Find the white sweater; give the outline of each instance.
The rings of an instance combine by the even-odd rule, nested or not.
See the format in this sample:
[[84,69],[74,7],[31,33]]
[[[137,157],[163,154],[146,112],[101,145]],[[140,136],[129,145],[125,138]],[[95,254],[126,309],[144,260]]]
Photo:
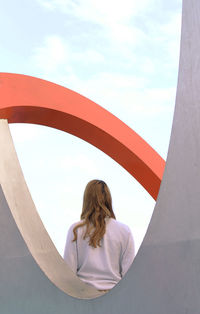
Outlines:
[[88,245],[88,239],[83,239],[84,232],[86,227],[81,227],[77,229],[77,241],[73,242],[72,241],[74,237],[73,229],[77,223],[73,224],[68,231],[64,254],[64,259],[72,270],[74,271],[81,280],[93,286],[99,290],[105,290],[110,289],[117,284],[127,271],[132,263],[135,255],[133,238],[129,227],[119,222],[112,218],[106,218],[106,232],[101,242],[101,247],[94,248]]

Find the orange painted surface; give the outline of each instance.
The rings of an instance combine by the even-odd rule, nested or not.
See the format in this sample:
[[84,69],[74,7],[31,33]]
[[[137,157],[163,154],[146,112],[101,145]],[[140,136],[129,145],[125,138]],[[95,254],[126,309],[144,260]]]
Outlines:
[[25,75],[6,73],[0,73],[0,119],[7,119],[9,123],[30,123],[48,126],[70,133],[82,139],[95,146],[108,155],[117,162],[133,176],[149,193],[156,201],[163,174],[165,162],[155,150],[150,146],[136,133],[119,119],[103,108],[92,101],[71,90],[56,84],[43,80]]

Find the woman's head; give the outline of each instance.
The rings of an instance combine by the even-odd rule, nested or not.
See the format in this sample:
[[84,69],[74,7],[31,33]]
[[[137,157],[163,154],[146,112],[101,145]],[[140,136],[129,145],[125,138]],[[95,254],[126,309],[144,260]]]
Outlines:
[[97,217],[100,212],[104,218],[106,217],[110,217],[115,218],[115,216],[112,207],[112,200],[109,188],[105,182],[101,180],[91,180],[87,185],[85,189],[83,200],[83,205],[82,210],[81,219],[87,219],[93,223],[93,218]]
[[73,241],[77,240],[77,229],[82,226],[86,225],[86,230],[84,235],[84,239],[89,238],[89,245],[95,247],[100,246],[100,242],[106,230],[106,224],[105,219],[106,217],[116,219],[112,207],[112,200],[109,188],[105,182],[101,180],[91,180],[87,185],[85,189],[83,200],[83,204],[81,218],[83,221],[74,228],[74,237]]

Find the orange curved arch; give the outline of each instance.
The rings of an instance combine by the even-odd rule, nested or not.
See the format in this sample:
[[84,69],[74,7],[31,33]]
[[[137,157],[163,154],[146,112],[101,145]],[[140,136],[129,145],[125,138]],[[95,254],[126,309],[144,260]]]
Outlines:
[[157,152],[149,145],[135,132],[120,120],[105,109],[83,96],[71,90],[56,84],[40,79],[20,74],[4,73],[0,73],[0,119],[7,119],[9,123],[30,123],[43,125],[55,128],[72,134],[82,139],[95,146],[108,155],[117,162],[133,176],[149,193],[156,201],[164,170],[165,162]]

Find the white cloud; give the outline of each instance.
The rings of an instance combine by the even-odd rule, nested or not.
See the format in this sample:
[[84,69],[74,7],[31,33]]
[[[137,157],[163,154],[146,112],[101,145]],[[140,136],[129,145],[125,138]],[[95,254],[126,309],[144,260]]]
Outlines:
[[[32,55],[31,60],[34,65],[38,69],[43,72],[43,76],[50,76],[54,77],[61,76],[60,73],[64,72],[69,76],[74,76],[73,64],[79,63],[83,66],[84,65],[89,65],[93,66],[104,62],[104,56],[96,50],[87,49],[83,52],[72,51],[72,47],[60,36],[52,35],[45,38],[43,44],[40,46],[35,48]],[[55,78],[52,80],[55,81]]]
[[152,59],[148,57],[144,57],[141,65],[140,66],[141,71],[144,73],[146,73],[146,75],[153,74],[154,74],[156,70],[156,66],[152,60],[150,60]]
[[[60,66],[64,64],[69,64],[68,59],[69,59],[69,55],[68,48],[60,37],[61,36],[51,35],[53,36],[48,36],[45,40],[43,45],[40,47],[35,48],[34,54],[32,58],[34,63],[43,71],[47,73],[54,71]],[[70,66],[68,70],[72,70],[70,68]]]
[[127,0],[123,1],[117,0],[109,0],[111,1],[104,0],[98,1],[100,0],[79,0],[75,1],[71,0],[37,0],[40,4],[48,9],[53,10],[59,10],[65,13],[70,13],[78,17],[86,20],[90,20],[96,23],[104,24],[104,23],[108,24],[114,22],[118,22],[125,21],[129,20],[132,16],[137,14],[145,10],[148,6],[152,6],[155,0],[144,0],[140,1],[134,0]]
[[140,28],[134,27],[131,23],[131,19],[139,13],[145,10],[153,4],[156,0],[145,0],[141,1],[127,0],[123,1],[117,0],[100,0],[80,0],[76,1],[70,0],[38,0],[39,3],[46,8],[52,10],[58,10],[63,13],[70,15],[75,18],[83,22],[89,22],[100,26],[104,34],[104,36],[115,42],[120,43],[124,42],[124,43],[128,44],[140,42],[145,36],[144,32]]
[[85,51],[84,50],[84,54],[83,52],[79,53],[74,53],[71,57],[72,60],[75,60],[75,62],[81,62],[81,64],[85,64],[88,65],[88,63],[93,64],[97,64],[105,62],[104,56],[100,53],[99,52],[94,50],[89,49]]

